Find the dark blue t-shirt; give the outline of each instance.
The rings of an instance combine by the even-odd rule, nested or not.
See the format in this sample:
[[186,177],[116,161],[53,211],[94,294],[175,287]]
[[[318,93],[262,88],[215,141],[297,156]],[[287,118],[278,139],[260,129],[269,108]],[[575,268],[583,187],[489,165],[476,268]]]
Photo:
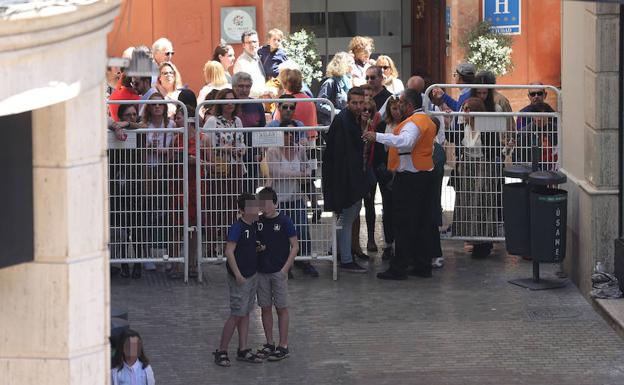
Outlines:
[[274,273],[282,269],[288,258],[290,251],[290,247],[289,238],[297,235],[296,230],[290,218],[281,212],[274,218],[268,218],[262,215],[257,223],[258,235],[259,241],[267,248],[258,255],[258,271],[262,273]]
[[[247,278],[252,276],[257,272],[258,258],[256,248],[257,235],[255,223],[251,225],[246,223],[241,219],[238,220],[232,224],[228,232],[227,241],[236,243],[236,247],[234,253],[237,265],[243,277]],[[229,275],[235,276],[227,263],[226,264]]]

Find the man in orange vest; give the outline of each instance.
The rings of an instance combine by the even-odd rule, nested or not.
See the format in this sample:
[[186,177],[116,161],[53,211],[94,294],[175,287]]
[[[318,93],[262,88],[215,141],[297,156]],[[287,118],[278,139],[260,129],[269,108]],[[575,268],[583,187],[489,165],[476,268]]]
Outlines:
[[410,274],[426,278],[432,276],[431,253],[431,233],[434,225],[432,211],[434,179],[432,171],[434,167],[432,156],[433,144],[436,134],[436,126],[430,118],[422,112],[422,95],[413,89],[406,89],[400,98],[399,106],[407,118],[397,126],[392,133],[383,133],[367,132],[363,134],[363,139],[370,142],[377,142],[389,146],[388,157],[388,169],[396,172],[392,187],[392,194],[394,215],[395,255],[391,258],[389,270],[377,274],[378,279],[395,280],[407,280],[407,267],[413,263],[413,269]]

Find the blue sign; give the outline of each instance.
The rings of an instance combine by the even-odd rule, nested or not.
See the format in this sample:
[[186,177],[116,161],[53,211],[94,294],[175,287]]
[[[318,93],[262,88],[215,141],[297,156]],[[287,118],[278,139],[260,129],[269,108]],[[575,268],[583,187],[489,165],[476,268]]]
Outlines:
[[483,20],[491,22],[492,30],[505,34],[521,34],[521,0],[483,0]]

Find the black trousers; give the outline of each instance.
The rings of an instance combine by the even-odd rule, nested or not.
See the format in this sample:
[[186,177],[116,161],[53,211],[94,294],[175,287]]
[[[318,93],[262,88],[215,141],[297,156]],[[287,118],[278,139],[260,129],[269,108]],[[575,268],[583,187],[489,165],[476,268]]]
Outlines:
[[392,201],[393,199],[392,191],[388,188],[386,183],[379,183],[382,200],[382,220],[384,235],[384,240],[387,246],[394,242],[393,215]]
[[432,216],[432,246],[431,253],[433,258],[442,257],[442,253],[440,235],[439,226],[442,226],[442,217],[441,196],[444,173],[433,173],[433,185],[432,206],[431,204],[433,218]]
[[431,269],[433,216],[431,206],[433,202],[434,182],[433,173],[424,171],[415,173],[405,172],[398,172],[394,178],[393,187],[393,197],[395,248],[395,253],[390,262],[390,269],[397,274],[405,274],[408,267],[411,263],[416,270],[426,271]]

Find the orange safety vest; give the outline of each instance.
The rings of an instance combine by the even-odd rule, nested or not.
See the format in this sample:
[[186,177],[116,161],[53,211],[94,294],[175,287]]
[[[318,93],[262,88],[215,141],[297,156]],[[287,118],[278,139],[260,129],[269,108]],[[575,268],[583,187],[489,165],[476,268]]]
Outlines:
[[[414,123],[419,129],[419,137],[416,142],[411,151],[412,162],[416,170],[421,171],[427,171],[433,169],[434,166],[432,157],[433,149],[433,142],[436,135],[436,126],[429,116],[422,113],[416,113],[397,125],[393,131],[393,135],[398,135],[404,125],[410,122]],[[398,149],[395,147],[390,147],[388,153],[388,169],[392,171],[396,171],[400,163]]]

